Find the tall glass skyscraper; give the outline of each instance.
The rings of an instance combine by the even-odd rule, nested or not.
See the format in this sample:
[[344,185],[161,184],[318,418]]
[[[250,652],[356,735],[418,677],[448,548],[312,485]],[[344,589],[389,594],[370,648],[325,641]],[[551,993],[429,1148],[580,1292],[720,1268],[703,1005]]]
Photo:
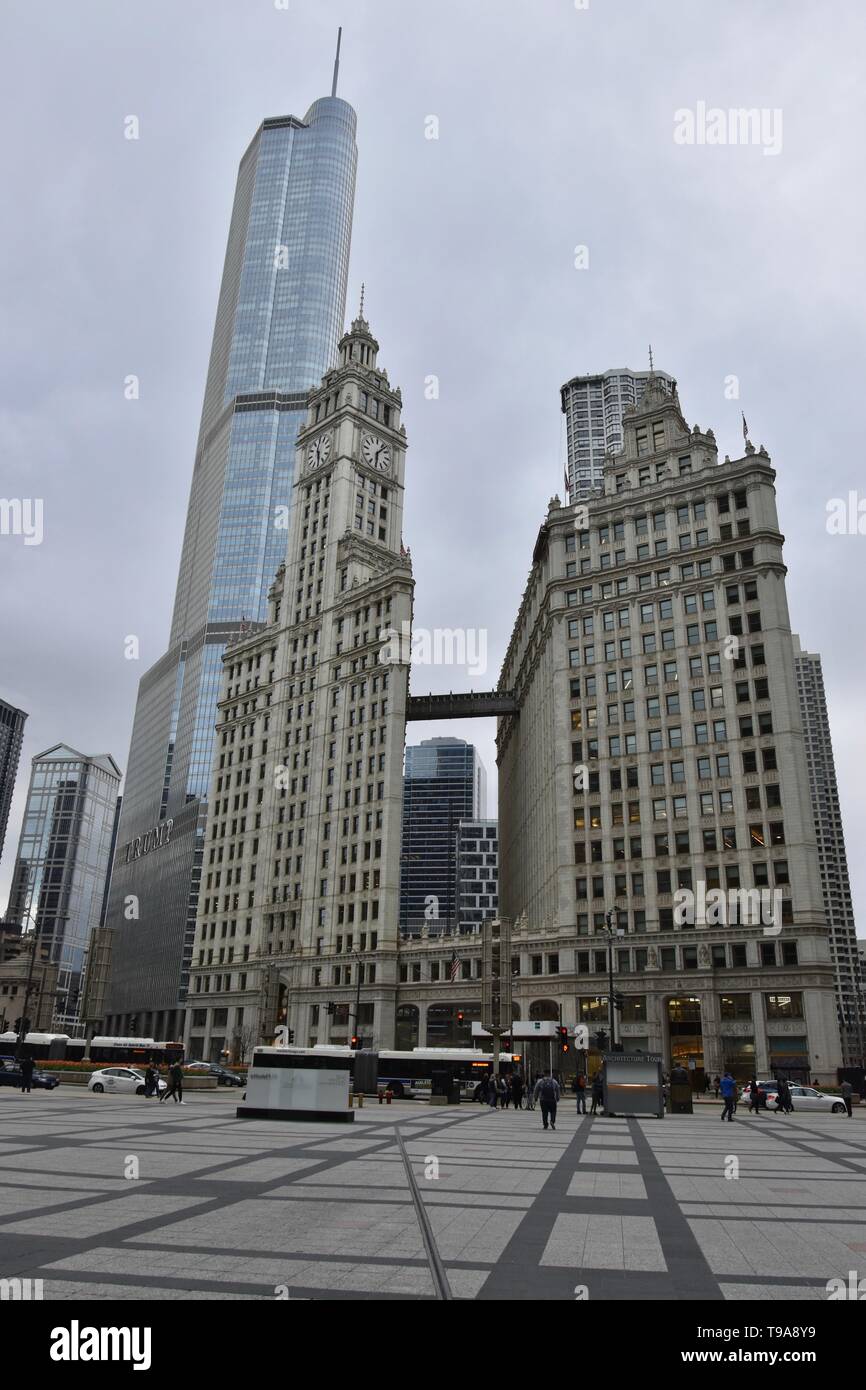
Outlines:
[[140,681],[106,923],[113,930],[112,959],[105,1001],[106,1023],[120,1033],[131,1025],[170,1037],[179,1034],[193,941],[222,657],[227,641],[266,617],[268,588],[286,550],[297,429],[304,418],[306,393],[333,363],[344,320],[356,170],[355,111],[335,95],[315,101],[302,121],[290,115],[264,121],[240,163],[212,346],[168,651]]
[[474,746],[454,737],[436,737],[406,748],[405,756],[400,889],[400,931],[405,935],[416,935],[425,927],[431,932],[457,929],[459,917],[458,882],[458,841],[461,821],[483,819],[486,813],[486,771]]
[[25,712],[0,699],[0,857],[2,855],[9,813],[20,755],[23,737],[24,724],[28,716]]
[[27,932],[39,930],[38,945],[57,968],[57,997],[54,1015],[55,1031],[73,1030],[78,1020],[82,970],[90,935],[99,922],[108,871],[121,773],[110,754],[87,756],[61,743],[34,757],[6,919]]

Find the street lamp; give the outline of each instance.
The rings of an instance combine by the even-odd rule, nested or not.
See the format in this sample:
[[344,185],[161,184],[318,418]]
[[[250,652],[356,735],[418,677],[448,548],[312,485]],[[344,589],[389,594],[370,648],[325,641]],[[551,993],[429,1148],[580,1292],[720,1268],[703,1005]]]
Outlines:
[[610,1043],[612,1052],[618,1050],[617,1045],[615,1015],[613,951],[613,941],[614,937],[625,935],[624,929],[614,925],[617,916],[616,909],[610,909],[605,913],[606,924],[599,929],[608,937],[609,1008]]

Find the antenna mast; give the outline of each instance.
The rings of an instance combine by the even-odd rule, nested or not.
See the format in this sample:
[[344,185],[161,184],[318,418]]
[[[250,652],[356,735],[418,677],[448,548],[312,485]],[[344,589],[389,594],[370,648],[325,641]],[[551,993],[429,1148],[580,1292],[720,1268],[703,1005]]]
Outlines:
[[339,62],[341,41],[342,27],[338,27],[338,33],[336,54],[334,66],[331,96],[336,97],[339,66]]

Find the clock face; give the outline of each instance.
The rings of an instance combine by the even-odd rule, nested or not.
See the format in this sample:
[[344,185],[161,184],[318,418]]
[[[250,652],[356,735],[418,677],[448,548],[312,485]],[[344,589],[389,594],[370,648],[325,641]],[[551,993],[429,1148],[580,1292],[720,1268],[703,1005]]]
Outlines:
[[332,439],[330,434],[325,434],[312,441],[309,445],[307,451],[307,464],[309,469],[313,469],[323,465],[327,462],[332,448]]
[[389,471],[391,463],[391,451],[390,446],[372,435],[368,434],[363,437],[361,447],[362,458],[368,465],[380,471],[385,472]]

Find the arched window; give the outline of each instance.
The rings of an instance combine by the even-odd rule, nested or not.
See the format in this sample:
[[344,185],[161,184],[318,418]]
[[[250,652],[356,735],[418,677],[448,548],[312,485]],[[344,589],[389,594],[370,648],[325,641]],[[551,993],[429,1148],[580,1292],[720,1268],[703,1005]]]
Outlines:
[[545,999],[535,1001],[530,1004],[529,1021],[558,1021],[560,1014],[559,1005],[552,1000]]

